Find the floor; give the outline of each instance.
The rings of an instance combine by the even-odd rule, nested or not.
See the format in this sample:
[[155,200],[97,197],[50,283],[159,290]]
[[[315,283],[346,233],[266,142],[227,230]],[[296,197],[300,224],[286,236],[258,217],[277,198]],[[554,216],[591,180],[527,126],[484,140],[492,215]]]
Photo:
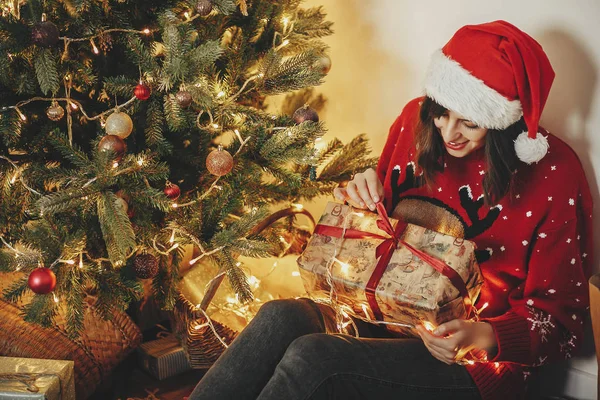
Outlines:
[[136,354],[134,353],[119,366],[112,375],[111,381],[99,388],[93,396],[89,400],[182,400],[191,393],[197,383],[205,373],[205,370],[192,370],[176,376],[159,381],[144,371],[137,364]]

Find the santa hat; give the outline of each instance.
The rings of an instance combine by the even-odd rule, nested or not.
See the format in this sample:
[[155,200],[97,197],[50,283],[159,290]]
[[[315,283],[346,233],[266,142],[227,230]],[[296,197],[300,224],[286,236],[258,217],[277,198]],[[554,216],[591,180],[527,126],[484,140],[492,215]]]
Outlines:
[[481,127],[502,130],[515,123],[523,116],[528,130],[519,135],[515,142],[516,153],[520,160],[529,164],[542,160],[549,148],[547,138],[538,132],[539,120],[554,78],[554,72],[549,61],[540,44],[528,35],[514,26],[504,21],[497,21],[483,24],[463,26],[442,49],[433,54],[425,82],[425,93],[442,106],[458,113]]

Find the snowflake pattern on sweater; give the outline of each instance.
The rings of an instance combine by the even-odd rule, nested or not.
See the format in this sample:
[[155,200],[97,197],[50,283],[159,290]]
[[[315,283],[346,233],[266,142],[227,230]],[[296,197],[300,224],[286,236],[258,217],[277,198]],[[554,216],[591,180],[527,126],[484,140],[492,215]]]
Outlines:
[[529,368],[571,357],[580,343],[583,331],[583,321],[589,302],[586,281],[591,270],[592,252],[592,201],[585,175],[576,154],[561,140],[540,128],[550,145],[549,153],[539,162],[531,165],[521,164],[515,173],[514,196],[507,195],[494,206],[484,205],[482,182],[487,168],[484,151],[480,149],[464,158],[446,156],[443,161],[444,170],[436,176],[433,185],[426,185],[415,162],[414,133],[417,126],[421,99],[410,101],[392,126],[378,165],[377,172],[384,186],[386,206],[390,215],[438,231],[471,240],[477,244],[477,257],[485,282],[476,305],[489,304],[480,317],[493,326],[498,344],[497,356],[488,363],[478,363],[468,368],[484,399],[524,398]]

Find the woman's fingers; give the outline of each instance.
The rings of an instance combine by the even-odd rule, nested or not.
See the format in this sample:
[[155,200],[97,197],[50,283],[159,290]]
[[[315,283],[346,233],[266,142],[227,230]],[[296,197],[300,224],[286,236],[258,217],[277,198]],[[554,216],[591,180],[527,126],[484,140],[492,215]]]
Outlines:
[[356,183],[354,181],[350,181],[346,187],[346,192],[349,200],[353,201],[359,208],[365,208],[366,206],[359,195],[356,187]]
[[359,195],[363,201],[371,211],[375,211],[376,208],[374,199],[373,199],[368,187],[367,180],[364,174],[357,174],[360,175],[358,178],[355,178],[356,187]]
[[376,173],[373,169],[369,169],[363,173],[356,174],[353,179],[349,182],[345,188],[335,188],[334,193],[335,197],[341,201],[347,201],[356,208],[368,208],[375,212],[376,207],[375,203],[382,201],[384,192],[383,187]]
[[450,353],[446,352],[431,344],[428,335],[431,335],[423,328],[417,327],[418,332],[422,339],[424,344],[430,353],[437,359],[449,365],[455,362],[454,361],[455,353]]
[[443,357],[446,360],[454,361],[459,349],[459,343],[462,337],[453,337],[443,338],[435,336],[424,328],[418,325],[417,329],[422,339],[427,346],[427,347]]
[[375,203],[379,202],[384,196],[384,191],[383,186],[378,177],[376,172],[372,169],[368,169],[364,174],[366,178],[366,180],[371,197]]

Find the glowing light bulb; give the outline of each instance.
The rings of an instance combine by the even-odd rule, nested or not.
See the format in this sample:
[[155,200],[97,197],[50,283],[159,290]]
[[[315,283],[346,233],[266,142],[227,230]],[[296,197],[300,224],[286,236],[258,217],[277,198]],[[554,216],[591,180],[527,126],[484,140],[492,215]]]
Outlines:
[[147,35],[151,33],[150,29],[146,28],[142,31],[142,32]]
[[18,177],[18,172],[14,174],[10,181],[11,184],[14,184],[16,181]]
[[90,43],[92,47],[92,49],[95,54],[99,54],[99,50],[96,45],[93,39],[90,39]]
[[237,262],[236,265],[238,267],[240,267],[242,265],[241,262]]
[[215,124],[212,125],[214,129],[218,129],[219,127],[219,125],[215,123]]
[[224,91],[220,91],[217,95],[217,98],[221,98],[221,97],[225,96],[225,92]]
[[429,321],[425,321],[424,320],[423,325],[427,331],[432,332],[435,330],[435,326],[430,322]]
[[500,364],[497,362],[495,362],[494,365],[496,368],[499,368]]
[[170,206],[173,208],[178,208],[178,204],[176,203],[174,203]]
[[350,265],[341,261],[337,259],[334,260],[336,261],[340,264],[341,270],[342,273],[347,274],[350,268]]
[[174,243],[175,239],[175,230],[173,230],[169,240],[170,243]]
[[141,166],[144,164],[144,160],[143,158],[139,158],[137,161],[137,163],[140,167]]
[[73,102],[69,102],[71,107],[73,110],[77,110],[79,108],[77,104]]
[[184,17],[189,20],[190,19],[190,15],[188,11],[187,11],[185,12],[184,13]]
[[292,205],[295,209],[299,211],[304,209],[304,206],[302,204],[294,203],[296,204],[292,204]]
[[282,42],[281,47],[284,47],[288,45],[289,44],[289,40],[287,39],[286,39]]
[[22,121],[26,121],[27,119],[27,117],[21,112],[19,108],[16,108],[16,112],[17,112],[19,116]]
[[118,162],[114,162],[112,166],[113,169],[117,168],[119,165],[119,163]]
[[83,269],[83,264],[82,255],[80,252],[79,262],[79,266],[77,266],[81,269]]
[[53,293],[53,299],[55,303],[58,303],[59,301],[59,299],[55,293]]

